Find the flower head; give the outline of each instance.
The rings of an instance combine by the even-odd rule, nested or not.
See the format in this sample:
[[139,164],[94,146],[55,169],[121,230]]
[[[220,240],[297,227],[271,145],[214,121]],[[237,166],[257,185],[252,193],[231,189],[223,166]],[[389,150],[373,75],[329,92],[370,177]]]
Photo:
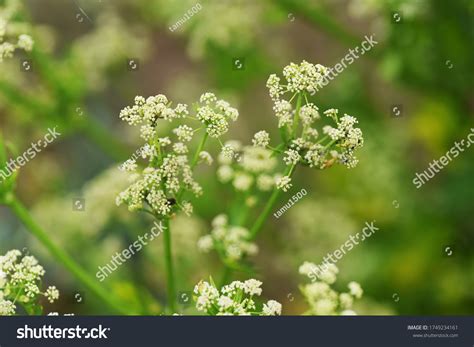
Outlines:
[[269,133],[263,130],[258,132],[254,135],[254,137],[252,141],[253,145],[257,147],[261,147],[265,148],[269,144],[270,140]]
[[20,5],[18,1],[7,1],[2,3],[0,10],[0,63],[7,58],[11,58],[16,49],[20,49],[29,52],[33,49],[34,42],[30,35],[23,33],[18,33],[27,29],[28,29],[29,25],[21,21],[22,16],[17,13]]
[[[299,269],[299,273],[312,278],[313,282],[300,287],[302,293],[310,307],[310,313],[317,315],[344,315],[355,314],[352,308],[355,299],[360,299],[362,296],[362,290],[359,284],[350,281],[349,286],[349,293],[338,293],[330,287],[336,280],[336,276],[339,271],[335,264],[327,264],[322,266],[318,266],[309,262],[304,262]],[[312,276],[310,276],[318,273],[319,280]]]
[[236,121],[239,115],[237,109],[231,107],[229,103],[223,100],[218,100],[213,93],[206,93],[200,96],[200,105],[198,108],[196,118],[205,125],[207,133],[212,137],[217,138],[224,134],[228,131],[229,121]]
[[287,192],[292,186],[291,182],[291,178],[288,176],[281,176],[276,178],[276,186],[277,188],[282,190],[285,192]]
[[[183,124],[189,117],[188,107],[184,104],[178,104],[175,108],[165,95],[160,94],[146,98],[139,96],[135,97],[133,106],[127,106],[120,113],[119,117],[132,126],[140,126],[140,135],[146,142],[141,151],[142,157],[148,159],[148,166],[140,171],[135,160],[128,161],[122,166],[126,171],[134,171],[131,184],[127,189],[119,194],[116,200],[117,205],[126,204],[131,211],[151,209],[152,213],[160,217],[168,217],[179,210],[188,215],[192,213],[193,209],[191,202],[182,200],[182,195],[186,192],[190,192],[197,196],[202,195],[202,188],[193,176],[193,168],[199,162],[212,163],[212,156],[207,152],[202,150],[195,156],[191,157],[188,146],[194,135],[199,129],[195,129],[187,124]],[[236,120],[238,113],[226,101],[218,100],[212,92],[201,95],[197,118],[205,124],[207,133],[212,136],[218,137],[227,131],[227,120]],[[164,121],[169,122],[180,123],[172,131],[176,140],[169,136],[160,137],[158,133],[160,129],[159,123]]]
[[253,297],[262,295],[261,282],[254,279],[250,279],[243,282],[239,281],[235,281],[222,287],[219,291],[211,279],[210,283],[205,281],[201,281],[194,287],[194,299],[196,303],[196,308],[200,311],[205,312],[210,315],[256,315],[261,316],[280,315],[282,308],[281,304],[274,300],[270,300],[259,309]]
[[258,251],[257,245],[249,241],[250,233],[246,228],[239,226],[233,226],[228,224],[228,220],[226,215],[222,214],[215,217],[212,223],[213,228],[211,233],[200,238],[198,242],[198,248],[204,252],[208,252],[214,248],[223,257],[224,261],[231,262],[236,262],[242,259],[243,257],[255,255]]
[[38,301],[40,296],[46,297],[51,304],[59,298],[59,291],[53,286],[49,287],[45,292],[41,292],[41,285],[45,272],[43,268],[33,256],[22,256],[21,252],[17,250],[12,250],[0,257],[0,315],[12,315],[16,313],[17,304],[21,304],[24,307],[30,309],[42,309]]
[[[322,169],[330,167],[336,162],[351,168],[355,167],[358,161],[354,155],[355,151],[363,145],[362,131],[354,126],[359,122],[355,117],[347,115],[339,118],[337,109],[332,108],[324,111],[324,115],[331,120],[333,124],[321,124],[318,129],[317,124],[321,121],[319,109],[315,104],[308,101],[308,97],[314,94],[322,85],[328,69],[318,64],[314,65],[304,61],[300,65],[292,63],[283,69],[283,75],[287,84],[280,84],[280,78],[275,75],[271,75],[267,82],[270,95],[274,103],[273,109],[278,120],[278,124],[285,147],[283,151],[285,155],[284,160],[287,165],[302,165]],[[264,143],[268,145],[262,138],[254,138],[254,143]],[[320,137],[321,132],[324,136]]]

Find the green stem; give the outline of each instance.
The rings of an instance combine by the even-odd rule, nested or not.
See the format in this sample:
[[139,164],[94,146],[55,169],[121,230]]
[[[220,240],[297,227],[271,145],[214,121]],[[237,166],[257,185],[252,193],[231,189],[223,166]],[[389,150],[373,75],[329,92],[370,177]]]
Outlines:
[[193,169],[197,164],[199,159],[199,155],[200,153],[203,149],[208,138],[208,134],[207,131],[206,131],[196,151],[191,164],[191,169]]
[[61,263],[86,287],[94,294],[116,312],[122,314],[131,314],[127,312],[124,307],[111,296],[110,292],[98,285],[96,280],[91,277],[78,263],[52,241],[49,236],[33,219],[27,210],[15,195],[10,195],[7,199],[6,203],[27,228],[46,248],[55,259]]
[[[254,239],[263,226],[279,196],[281,194],[281,190],[275,187],[268,201],[263,210],[250,230],[250,240]],[[296,134],[298,127],[299,117],[303,96],[302,94],[299,94],[297,100],[292,137],[294,138]],[[287,167],[284,174],[285,176],[287,175],[291,177],[295,169],[295,165],[290,166],[292,167]]]
[[176,301],[175,282],[173,264],[172,253],[171,236],[169,218],[164,218],[164,246],[165,264],[167,275],[167,281],[168,301],[170,313],[172,314],[176,312]]
[[[249,240],[255,239],[259,231],[260,231],[269,215],[270,215],[271,211],[275,204],[278,198],[281,193],[281,190],[275,187],[272,193],[263,210],[250,230],[250,235]],[[291,177],[295,169],[295,165],[287,168],[284,174],[285,176],[287,175]]]

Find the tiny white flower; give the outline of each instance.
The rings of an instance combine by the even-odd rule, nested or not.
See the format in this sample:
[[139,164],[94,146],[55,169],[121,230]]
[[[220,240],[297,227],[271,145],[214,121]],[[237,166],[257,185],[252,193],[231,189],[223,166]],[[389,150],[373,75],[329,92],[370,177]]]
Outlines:
[[179,141],[188,142],[192,140],[193,134],[194,132],[192,128],[186,125],[181,125],[172,131],[178,136]]
[[199,156],[200,160],[204,162],[204,163],[208,165],[212,165],[213,161],[213,159],[211,155],[206,151],[201,151],[199,154]]
[[217,175],[219,179],[222,183],[226,183],[230,181],[233,177],[234,173],[234,171],[231,167],[227,165],[222,165],[224,166],[219,167],[217,173]]
[[262,291],[262,289],[260,288],[262,284],[262,282],[254,279],[249,279],[244,282],[244,288],[243,288],[245,292],[246,293],[252,296],[253,295],[261,295]]
[[222,310],[225,310],[232,306],[234,302],[233,301],[232,299],[227,296],[224,295],[220,297],[218,301],[218,304]]
[[263,309],[262,311],[264,315],[268,316],[281,315],[282,307],[282,305],[278,302],[274,300],[269,300],[265,305],[264,303]]
[[362,297],[363,293],[363,291],[359,283],[353,281],[348,284],[349,291],[350,289],[350,294],[359,299]]
[[52,303],[59,298],[59,292],[55,286],[50,286],[45,293],[45,295],[49,302]]
[[224,157],[231,158],[235,157],[234,156],[234,149],[231,145],[227,144],[222,147],[221,151]]
[[243,173],[237,173],[234,178],[233,183],[233,185],[237,191],[247,191],[251,186],[253,182],[253,177],[250,175]]
[[283,159],[287,166],[288,165],[294,165],[298,163],[301,159],[301,157],[297,150],[291,149],[287,149],[289,150],[285,151],[285,156]]
[[292,186],[291,182],[291,178],[288,176],[281,176],[276,179],[276,186],[277,188],[282,190],[285,192],[287,192]]
[[33,40],[29,35],[23,34],[19,36],[17,45],[19,48],[24,50],[28,52],[32,50],[33,48],[33,44],[34,44]]
[[228,222],[228,219],[226,215],[224,214],[220,214],[214,218],[212,222],[212,224],[213,228],[217,228],[226,226]]
[[255,134],[253,139],[252,142],[254,146],[263,147],[265,147],[269,145],[270,139],[268,132],[267,132],[263,130],[261,131],[260,131]]
[[205,235],[198,240],[198,249],[202,252],[206,253],[213,249],[213,240],[211,235]]

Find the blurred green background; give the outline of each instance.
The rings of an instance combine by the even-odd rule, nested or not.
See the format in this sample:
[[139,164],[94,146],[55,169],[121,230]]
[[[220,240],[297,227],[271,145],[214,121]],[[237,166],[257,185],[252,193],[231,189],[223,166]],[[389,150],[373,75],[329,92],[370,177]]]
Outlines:
[[[94,276],[98,267],[152,226],[148,217],[115,207],[115,197],[128,183],[117,167],[142,145],[137,133],[118,119],[118,113],[138,95],[148,96],[162,93],[172,100],[191,104],[205,91],[212,91],[237,105],[241,116],[230,130],[230,137],[248,145],[254,133],[262,128],[277,136],[277,124],[265,86],[269,73],[280,74],[284,66],[304,60],[332,67],[364,40],[364,36],[374,34],[379,45],[352,64],[313,98],[320,109],[334,107],[358,117],[366,144],[359,154],[360,164],[352,171],[340,166],[322,171],[298,170],[290,196],[303,188],[309,193],[280,219],[271,218],[257,240],[260,251],[254,262],[266,296],[282,302],[284,314],[301,314],[306,308],[297,286],[308,281],[297,273],[302,261],[321,262],[323,257],[364,227],[365,222],[375,220],[380,230],[337,263],[340,271],[336,289],[355,279],[364,287],[364,297],[354,308],[360,314],[400,314],[423,315],[473,314],[474,310],[474,183],[474,150],[469,148],[420,189],[415,188],[412,179],[474,129],[474,15],[474,3],[469,0],[272,0],[69,0],[28,0],[18,15],[35,40],[35,48],[30,54],[20,53],[0,64],[0,127],[4,137],[20,153],[45,134],[47,128],[57,126],[62,136],[20,171],[16,191],[41,226]],[[177,216],[172,223],[179,292],[189,292],[200,279],[219,276],[222,269],[216,256],[197,252],[197,238],[209,232],[211,219],[229,205],[233,193],[215,179],[215,165],[198,173],[206,193],[196,201],[194,217]],[[24,249],[37,256],[46,269],[46,282],[54,284],[61,290],[61,299],[49,310],[77,314],[107,314],[109,310],[90,294],[33,239],[8,208],[0,207],[0,255],[13,248]],[[146,307],[149,312],[160,314],[166,286],[162,260],[162,245],[159,239],[101,283],[123,300],[124,307]],[[174,30],[169,30],[197,2],[203,8]],[[86,211],[79,212],[72,209],[74,198],[85,198]],[[181,313],[195,313],[192,307],[182,302]],[[32,65],[29,72],[21,68],[25,59]],[[246,278],[245,274],[236,274],[234,278]],[[394,106],[402,111],[395,117]],[[454,251],[448,256],[446,246]],[[85,298],[78,303],[78,293]]]

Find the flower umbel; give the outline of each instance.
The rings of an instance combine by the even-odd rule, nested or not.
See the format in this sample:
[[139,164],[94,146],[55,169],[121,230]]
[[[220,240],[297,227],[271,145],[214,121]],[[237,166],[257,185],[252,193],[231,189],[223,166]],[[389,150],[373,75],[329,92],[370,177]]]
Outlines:
[[[312,283],[300,286],[301,291],[309,305],[308,314],[317,315],[353,315],[357,314],[352,309],[353,303],[355,299],[360,299],[363,293],[362,289],[358,283],[352,282],[348,283],[349,293],[338,293],[330,287],[336,281],[336,277],[339,271],[335,264],[328,264],[327,268],[320,273],[319,280]],[[317,268],[317,265],[309,262],[304,262],[299,269],[300,274],[307,276]]]
[[[320,64],[314,65],[305,61],[299,65],[292,63],[283,69],[283,74],[287,84],[281,84],[281,79],[275,75],[271,75],[267,82],[270,96],[274,102],[274,111],[278,120],[278,126],[282,135],[283,144],[276,148],[284,149],[278,153],[284,152],[284,160],[287,166],[293,167],[299,164],[313,168],[323,169],[331,166],[337,162],[351,168],[355,167],[358,162],[354,155],[355,151],[363,145],[362,130],[354,127],[358,122],[356,118],[346,114],[338,119],[338,109],[330,109],[324,112],[334,124],[322,126],[319,130],[314,126],[321,120],[318,106],[308,101],[308,97],[314,94],[321,86],[328,69]],[[264,131],[255,133],[254,144],[276,150],[268,145],[267,137],[263,137]],[[277,186],[285,191],[288,189],[287,178]],[[289,101],[284,98],[288,93],[290,97]]]
[[44,296],[51,304],[59,298],[59,292],[54,286],[48,287],[45,292],[41,292],[41,283],[45,272],[43,268],[33,256],[23,256],[19,250],[12,250],[0,257],[0,315],[14,315],[17,311],[18,305],[22,307],[28,314],[38,314],[42,313],[42,307],[38,301],[40,296]]
[[[193,168],[199,162],[212,163],[212,156],[200,148],[199,152],[192,158],[187,144],[192,140],[194,134],[202,128],[195,128],[183,122],[194,120],[189,115],[188,107],[184,104],[179,104],[175,107],[171,107],[172,103],[163,94],[145,98],[137,95],[133,106],[126,107],[120,113],[120,118],[133,126],[140,126],[141,137],[146,141],[146,150],[142,150],[142,157],[149,160],[146,168],[140,169],[135,162],[127,162],[125,168],[133,173],[131,177],[132,183],[127,189],[118,195],[117,204],[126,204],[131,211],[146,210],[159,217],[168,217],[177,211],[182,211],[189,215],[193,210],[190,202],[181,199],[184,193],[190,192],[197,196],[202,195],[202,189],[193,176]],[[211,93],[204,93],[200,99],[201,105],[197,111],[197,119],[204,124],[205,131],[212,137],[218,137],[228,131],[228,120],[235,120],[239,113],[224,100],[219,100]],[[171,131],[176,137],[176,143],[169,136],[159,137],[160,121],[173,122],[181,122]]]
[[226,215],[222,214],[214,218],[212,224],[213,228],[210,234],[206,235],[199,239],[198,243],[198,247],[202,252],[207,252],[214,248],[223,258],[225,262],[236,262],[248,255],[250,256],[255,255],[258,251],[257,245],[248,241],[250,235],[248,229],[240,226],[233,226],[228,224],[228,220]]
[[260,296],[262,292],[261,286],[263,282],[253,279],[249,279],[244,282],[236,281],[222,287],[219,291],[211,279],[210,283],[206,281],[201,281],[194,287],[194,299],[196,303],[196,307],[199,311],[207,313],[209,315],[249,315],[262,316],[281,315],[282,305],[274,300],[270,300],[260,308],[257,307],[257,304],[254,300],[254,296]]
[[6,4],[2,4],[0,7],[0,64],[4,59],[12,57],[15,50],[19,49],[28,52],[32,51],[34,42],[31,36],[22,32],[22,31],[29,26],[25,23],[18,20],[18,10],[21,5],[19,1],[7,1]]

